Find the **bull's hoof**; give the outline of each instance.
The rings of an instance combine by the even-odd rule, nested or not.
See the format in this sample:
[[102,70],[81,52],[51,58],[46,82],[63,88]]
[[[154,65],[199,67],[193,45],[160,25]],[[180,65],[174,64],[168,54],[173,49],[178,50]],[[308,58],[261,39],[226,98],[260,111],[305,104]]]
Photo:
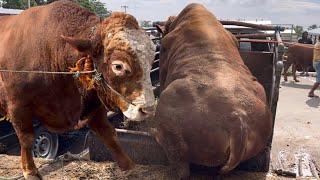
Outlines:
[[24,174],[24,178],[27,180],[42,180],[43,179],[41,175],[38,173],[35,175]]
[[287,82],[289,80],[286,78],[284,78],[284,81]]
[[301,82],[299,80],[295,79],[294,81],[297,82]]
[[135,163],[127,156],[119,158],[116,159],[116,160],[121,170],[126,171],[133,169],[135,167]]

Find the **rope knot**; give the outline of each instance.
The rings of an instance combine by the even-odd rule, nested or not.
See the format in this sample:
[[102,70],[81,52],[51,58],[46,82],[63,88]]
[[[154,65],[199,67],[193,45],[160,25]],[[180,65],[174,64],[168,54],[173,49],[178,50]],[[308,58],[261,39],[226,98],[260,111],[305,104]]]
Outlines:
[[94,87],[92,74],[94,73],[94,67],[93,62],[90,56],[86,56],[88,57],[83,57],[78,60],[75,65],[75,67],[68,68],[70,69],[70,72],[74,72],[75,73],[73,76],[74,78],[79,79],[80,83],[88,90],[93,89]]
[[96,82],[100,82],[102,79],[102,73],[96,72],[93,78],[93,81]]
[[80,72],[78,71],[72,76],[76,79],[78,79],[80,76]]

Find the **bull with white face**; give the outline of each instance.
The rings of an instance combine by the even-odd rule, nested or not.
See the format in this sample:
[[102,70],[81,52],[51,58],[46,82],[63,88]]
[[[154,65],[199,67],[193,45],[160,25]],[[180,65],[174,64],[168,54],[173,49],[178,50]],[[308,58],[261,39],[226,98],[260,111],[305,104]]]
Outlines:
[[[131,120],[142,120],[153,114],[155,106],[155,100],[152,89],[150,74],[154,56],[155,46],[142,29],[140,29],[134,18],[129,15],[121,13],[113,13],[110,18],[103,22],[99,27],[94,38],[85,40],[81,39],[63,37],[67,42],[80,51],[82,51],[84,45],[86,47],[84,52],[89,52],[92,56],[99,72],[102,72],[103,76],[112,87],[124,97],[121,97],[111,92],[105,99],[111,109],[120,108],[124,115]],[[122,24],[128,22],[133,23],[126,26]],[[125,102],[126,97],[131,103]],[[102,49],[103,50],[97,52],[96,49]]]
[[[1,69],[32,71],[45,71],[52,72],[67,71],[71,66],[73,71],[91,70],[95,69],[102,74],[102,80],[98,83],[94,81],[80,81],[84,78],[94,79],[94,74],[81,75],[79,79],[75,79],[71,76],[62,75],[25,73],[0,73],[0,113],[9,117],[20,141],[23,174],[26,179],[41,179],[32,157],[32,146],[34,138],[33,125],[33,119],[39,119],[43,125],[50,131],[60,133],[81,128],[87,125],[99,136],[111,152],[121,169],[126,170],[133,168],[134,164],[121,148],[117,140],[113,127],[108,123],[106,106],[109,110],[119,109],[131,120],[142,120],[153,114],[155,101],[149,75],[154,55],[155,48],[152,42],[140,27],[133,16],[122,13],[114,13],[108,18],[102,21],[95,15],[69,1],[58,1],[46,6],[31,8],[16,16],[4,16],[0,18],[0,65]],[[86,82],[95,82],[93,88],[87,88]],[[83,61],[77,60],[83,57],[88,57]]]

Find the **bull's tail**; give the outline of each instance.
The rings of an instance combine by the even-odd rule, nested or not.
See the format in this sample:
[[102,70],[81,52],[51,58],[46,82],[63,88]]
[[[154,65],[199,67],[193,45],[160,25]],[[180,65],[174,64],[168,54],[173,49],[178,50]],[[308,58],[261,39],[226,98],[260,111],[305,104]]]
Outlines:
[[229,156],[228,160],[224,166],[220,169],[220,173],[223,174],[225,174],[232,170],[242,161],[246,151],[246,147],[247,137],[248,136],[246,123],[244,123],[241,115],[237,117],[239,119],[240,125],[240,129],[234,131],[230,134]]

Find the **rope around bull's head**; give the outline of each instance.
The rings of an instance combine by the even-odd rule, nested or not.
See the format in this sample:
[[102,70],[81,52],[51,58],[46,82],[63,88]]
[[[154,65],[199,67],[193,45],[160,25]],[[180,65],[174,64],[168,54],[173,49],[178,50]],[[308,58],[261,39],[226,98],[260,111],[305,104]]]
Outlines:
[[109,83],[104,79],[101,73],[97,72],[94,65],[92,58],[88,55],[88,56],[81,58],[76,62],[75,67],[69,67],[70,72],[95,71],[94,72],[96,73],[92,74],[78,74],[77,77],[78,78],[81,85],[87,90],[95,89],[101,92],[98,92],[98,95],[101,102],[106,107],[107,107],[104,101],[104,98],[103,98],[99,96],[103,94],[106,95],[107,93],[107,89],[108,89],[115,94],[125,101],[125,102],[134,106],[137,106],[131,102],[128,98],[122,95],[117,91],[111,87]]

